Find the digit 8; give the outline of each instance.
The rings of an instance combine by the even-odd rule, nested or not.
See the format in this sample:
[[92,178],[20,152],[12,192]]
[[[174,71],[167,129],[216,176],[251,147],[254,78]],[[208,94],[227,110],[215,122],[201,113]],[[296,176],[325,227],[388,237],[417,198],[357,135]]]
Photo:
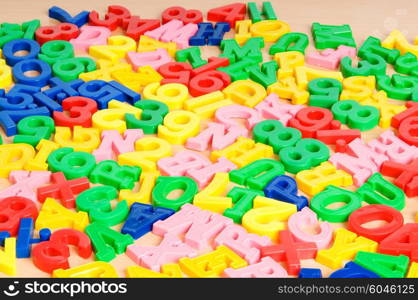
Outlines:
[[362,130],[368,130],[373,128],[379,123],[380,113],[378,109],[372,106],[364,106],[353,100],[343,100],[345,101],[340,101],[334,104],[331,109],[334,115],[335,119],[341,121],[341,123],[347,124],[351,128]]
[[300,131],[294,128],[284,127],[280,121],[274,120],[266,120],[261,122],[254,126],[253,133],[254,141],[259,142],[272,146],[275,154],[277,154],[281,149],[295,145],[302,137],[302,135]]
[[202,22],[203,18],[202,13],[198,10],[187,10],[182,7],[177,6],[173,6],[166,9],[162,14],[162,23],[164,24],[172,20],[180,20],[185,24],[192,23],[196,24]]
[[285,167],[286,171],[292,173],[296,173],[300,171],[309,169],[320,164],[322,162],[328,160],[330,154],[328,148],[325,144],[318,140],[314,139],[302,139],[293,147],[288,147],[280,150],[279,155],[281,161]]
[[56,40],[69,40],[77,37],[80,31],[76,25],[69,23],[62,23],[55,26],[44,26],[37,29],[35,33],[36,39],[41,45],[49,41]]

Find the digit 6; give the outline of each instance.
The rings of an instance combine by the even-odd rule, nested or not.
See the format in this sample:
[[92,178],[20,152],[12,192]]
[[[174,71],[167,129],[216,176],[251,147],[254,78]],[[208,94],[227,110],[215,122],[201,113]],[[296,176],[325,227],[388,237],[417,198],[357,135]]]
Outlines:
[[230,84],[231,80],[230,76],[227,73],[215,70],[213,71],[208,71],[195,76],[190,80],[189,85],[189,91],[192,96],[196,97],[216,91],[221,90]]

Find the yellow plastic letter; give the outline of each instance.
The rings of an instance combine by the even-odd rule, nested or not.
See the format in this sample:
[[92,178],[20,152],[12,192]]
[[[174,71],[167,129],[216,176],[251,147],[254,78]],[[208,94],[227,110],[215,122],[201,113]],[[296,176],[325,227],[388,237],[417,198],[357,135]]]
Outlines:
[[310,170],[305,170],[297,173],[296,178],[298,184],[298,188],[309,195],[312,196],[322,191],[325,187],[329,185],[342,186],[348,186],[353,184],[352,176],[346,172],[342,170],[337,170],[335,166],[328,162],[324,162],[320,165]]
[[193,204],[198,207],[218,213],[222,214],[226,208],[232,208],[232,199],[229,197],[221,196],[225,191],[229,183],[229,174],[221,172],[220,173],[216,173],[211,182],[201,191],[194,196]]
[[197,135],[200,129],[200,120],[199,116],[192,112],[186,111],[184,110],[170,111],[164,118],[163,125],[158,125],[158,137],[162,138],[166,140],[172,144],[184,144],[188,138]]
[[61,228],[72,228],[79,231],[83,232],[85,227],[89,224],[89,218],[87,212],[75,212],[66,208],[60,204],[52,198],[47,198],[42,206],[35,224],[35,229],[39,230],[43,228],[48,228],[52,229]]
[[239,104],[247,106],[251,108],[255,106],[265,98],[267,94],[265,89],[262,85],[251,80],[237,80],[232,83],[223,90],[226,97]]
[[259,235],[267,235],[273,242],[277,242],[279,239],[279,231],[284,230],[286,226],[286,222],[289,217],[297,211],[296,205],[260,196],[256,196],[253,201],[253,208],[246,213],[245,214],[242,219],[242,225],[251,233],[255,233]]
[[354,258],[358,251],[375,252],[379,243],[361,236],[357,236],[357,234],[343,228],[338,228],[334,233],[334,243],[332,247],[328,249],[323,249],[318,251],[316,259],[318,262],[333,269],[337,269],[343,267],[343,261],[347,260],[351,260]]

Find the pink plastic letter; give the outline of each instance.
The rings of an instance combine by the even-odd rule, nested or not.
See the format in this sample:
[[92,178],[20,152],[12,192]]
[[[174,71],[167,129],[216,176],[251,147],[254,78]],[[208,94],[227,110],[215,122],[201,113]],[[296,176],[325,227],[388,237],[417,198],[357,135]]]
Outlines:
[[418,151],[417,147],[409,145],[400,139],[395,135],[393,131],[389,130],[383,132],[379,137],[369,142],[368,145],[370,147],[375,151],[382,154],[385,154],[390,160],[395,162],[407,164],[415,158],[418,157]]
[[189,245],[199,250],[210,246],[210,241],[228,225],[232,224],[232,220],[219,214],[204,210],[190,204],[184,204],[180,211],[166,219],[162,221],[158,221],[153,224],[153,233],[159,235],[163,235],[167,233],[180,234],[186,233],[185,236],[185,242]]
[[[331,227],[328,222],[323,222],[319,223],[317,216],[312,210],[306,207],[300,211],[294,214],[289,218],[288,222],[288,226],[289,230],[294,236],[297,241],[306,242],[312,242],[316,244],[318,249],[323,249],[328,247],[331,241],[333,232]],[[302,228],[310,226],[310,227],[314,227],[319,224],[320,229],[320,233],[314,234],[310,234],[304,231]]]
[[186,175],[194,179],[198,184],[199,188],[205,187],[213,178],[216,173],[223,172],[229,172],[232,170],[237,169],[237,166],[227,159],[221,156],[216,163],[208,165],[202,168],[198,169],[191,169],[186,171]]
[[354,156],[344,153],[336,153],[331,156],[329,160],[334,166],[347,172],[353,176],[354,182],[356,186],[360,186],[374,173],[379,171],[380,167],[384,161],[388,160],[387,156],[374,151],[372,148],[364,144],[362,140],[357,138],[348,144],[348,151]]
[[268,257],[263,257],[259,263],[247,266],[247,267],[237,269],[229,268],[225,269],[224,272],[225,277],[236,278],[281,278],[288,277],[287,271],[278,263],[271,258],[272,257],[266,256]]
[[174,32],[178,30],[183,27],[183,22],[175,19],[157,28],[150,31],[145,32],[144,35],[152,38],[158,40],[165,34],[169,32]]
[[279,98],[275,93],[271,93],[261,102],[256,105],[255,108],[265,119],[271,119],[278,120],[283,123],[284,126],[287,126],[288,121],[295,116],[298,111],[304,107],[303,105],[295,105],[284,103],[279,102]]
[[240,118],[245,120],[245,125],[249,131],[253,128],[253,126],[262,121],[262,118],[259,112],[255,110],[245,106],[239,105],[230,105],[219,108],[215,113],[215,119],[219,122],[225,125],[227,127],[229,127],[240,124],[233,118]]
[[185,147],[192,150],[200,151],[204,151],[209,149],[215,150],[219,150],[224,148],[234,143],[239,136],[248,137],[248,130],[243,127],[233,125],[228,128],[227,129],[225,125],[213,122],[211,122],[206,129],[200,132],[197,136],[189,138],[186,143]]
[[160,40],[164,42],[176,42],[177,46],[181,49],[185,48],[189,46],[189,38],[197,32],[198,28],[197,24],[190,23],[183,26],[183,22],[178,20],[171,20],[171,21],[151,31],[147,31],[144,35],[148,36],[154,39]]
[[193,169],[200,169],[211,164],[210,160],[204,156],[199,154],[193,151],[187,150],[178,152],[175,156],[170,157],[166,157],[159,160],[157,164],[159,169],[164,176],[185,176],[186,171]]
[[150,66],[155,69],[157,69],[164,64],[172,61],[171,57],[168,53],[166,49],[156,49],[158,50],[145,52],[140,53],[131,51],[127,53],[127,60],[134,68],[137,71],[139,67],[146,66]]
[[47,171],[30,171],[16,170],[10,172],[9,176],[9,180],[13,185],[10,186],[1,191],[0,192],[0,198],[5,198],[11,196],[19,196],[24,197],[30,199],[35,202],[37,201],[37,197],[36,190],[39,186],[49,183],[51,174],[51,172]]
[[342,58],[348,56],[354,58],[356,54],[356,50],[355,48],[343,45],[341,45],[335,50],[330,48],[326,49],[321,52],[311,52],[306,55],[306,63],[308,64],[317,66],[329,69],[337,69],[339,65]]
[[245,228],[235,224],[231,224],[224,229],[215,239],[215,246],[225,245],[246,260],[249,264],[253,264],[259,261],[260,257],[260,248],[264,246],[271,245],[271,240],[266,236],[260,236],[256,234],[251,234],[247,232]]
[[83,51],[87,51],[90,46],[95,45],[107,45],[107,38],[111,35],[111,31],[108,28],[100,26],[93,26],[85,25],[80,28],[80,33],[77,38],[69,40],[76,50]]
[[166,234],[158,246],[150,246],[132,245],[128,246],[126,254],[129,257],[139,265],[143,266],[152,270],[156,272],[160,272],[160,267],[165,264],[170,263],[176,263],[180,258],[185,257],[193,257],[197,255],[196,251],[192,248],[186,244],[181,241],[178,237],[172,234]]
[[117,130],[104,130],[101,135],[102,141],[98,149],[94,150],[92,154],[96,157],[96,161],[99,162],[105,160],[112,160],[112,152],[114,152],[116,156],[123,153],[130,152],[134,152],[134,145],[135,141],[143,136],[143,131],[140,129],[127,129],[124,133],[123,138]]

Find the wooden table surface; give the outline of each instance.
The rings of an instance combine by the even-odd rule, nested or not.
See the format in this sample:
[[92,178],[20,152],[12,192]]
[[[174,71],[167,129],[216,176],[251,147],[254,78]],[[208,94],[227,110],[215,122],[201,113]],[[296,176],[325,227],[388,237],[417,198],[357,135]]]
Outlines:
[[[416,14],[418,10],[418,2],[403,0],[392,1],[382,0],[365,0],[343,1],[315,0],[306,1],[296,0],[291,1],[281,0],[271,0],[272,4],[278,17],[289,24],[293,32],[304,32],[310,36],[310,45],[306,52],[313,51],[310,29],[313,22],[336,25],[350,24],[358,46],[370,35],[383,39],[394,29],[401,30],[411,42],[418,33],[416,26]],[[116,1],[106,0],[73,0],[69,1],[55,0],[44,0],[40,1],[26,0],[1,0],[1,22],[21,22],[40,18],[42,25],[50,25],[58,23],[48,17],[48,9],[54,5],[60,6],[74,15],[82,10],[97,10],[103,16],[108,5],[116,4],[125,6],[134,14],[144,18],[159,18],[163,10],[170,6],[182,6],[188,9],[198,9],[202,10],[204,17],[209,9],[235,2],[228,2],[220,0],[199,0],[195,1],[183,0],[155,0],[151,1],[137,0],[120,0]],[[17,277],[46,277],[50,275],[37,269],[30,259],[18,259],[17,266]],[[406,222],[415,222],[415,215],[418,211],[417,198],[409,198],[402,212]],[[115,266],[120,277],[124,277],[126,267],[135,263],[124,254],[114,259],[111,264]],[[135,244],[148,245],[158,245],[160,238],[150,233],[137,240]],[[89,259],[80,259],[72,248],[69,266],[74,267],[94,260],[93,257]],[[303,260],[302,267],[320,267],[323,271],[326,277],[332,270],[317,263],[313,260]],[[362,133],[362,138],[367,141],[379,135],[383,131],[380,127],[376,129]],[[219,47],[204,47],[203,54],[205,58],[219,55]],[[264,59],[270,61],[271,57],[266,53],[271,44],[267,42],[264,51]],[[0,189],[9,185],[7,180],[0,179]],[[233,38],[233,30],[225,35],[225,38]],[[332,224],[336,228],[345,224]],[[175,153],[182,148],[175,147]],[[402,104],[402,101],[394,101],[394,103]],[[0,273],[0,277],[6,277],[4,274]],[[259,4],[263,1],[253,1]],[[7,143],[11,139],[5,138]],[[379,224],[370,224],[374,226]]]

